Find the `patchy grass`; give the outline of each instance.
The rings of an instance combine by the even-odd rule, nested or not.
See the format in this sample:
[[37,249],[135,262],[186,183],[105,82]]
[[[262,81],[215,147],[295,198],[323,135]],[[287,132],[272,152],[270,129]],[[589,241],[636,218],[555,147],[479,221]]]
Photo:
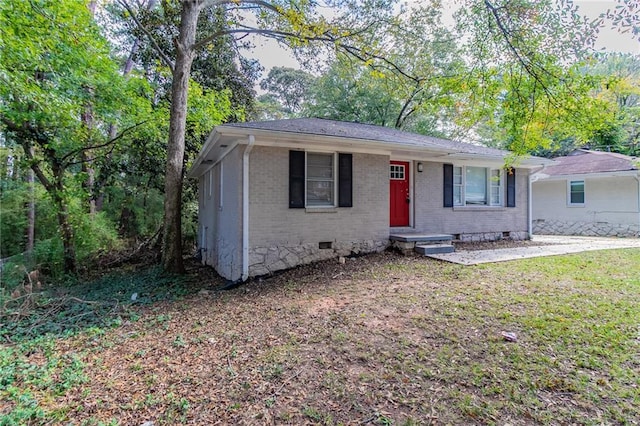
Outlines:
[[[469,267],[420,258],[382,254],[350,260],[344,266],[332,261],[305,267],[229,291],[187,297],[136,308],[139,319],[109,330],[89,329],[72,337],[42,340],[4,348],[1,355],[0,424],[140,424],[149,419],[157,424],[367,424],[388,425],[443,424],[639,424],[640,416],[640,249],[593,252]],[[499,334],[504,331],[517,333],[518,342],[507,342]]]

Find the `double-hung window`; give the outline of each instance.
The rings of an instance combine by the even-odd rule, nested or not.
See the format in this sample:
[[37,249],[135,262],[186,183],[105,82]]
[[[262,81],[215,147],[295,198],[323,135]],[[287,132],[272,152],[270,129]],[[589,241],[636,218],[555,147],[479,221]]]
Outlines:
[[455,166],[453,168],[453,189],[454,205],[463,205],[463,193],[464,195],[463,186],[463,167]]
[[503,174],[501,170],[482,167],[468,166],[453,166],[453,201],[455,206],[503,206]]
[[585,206],[585,185],[584,180],[579,180],[577,181],[568,181],[568,204],[571,206]]
[[491,169],[490,174],[490,178],[489,182],[490,186],[490,204],[494,206],[501,206],[503,203],[502,199],[503,197],[503,184],[502,173],[500,169]]
[[330,153],[312,153],[308,152],[306,156],[306,206],[335,206],[335,155]]
[[289,208],[322,207],[353,207],[353,191],[352,154],[346,153],[325,153],[298,151],[291,150],[289,154]]

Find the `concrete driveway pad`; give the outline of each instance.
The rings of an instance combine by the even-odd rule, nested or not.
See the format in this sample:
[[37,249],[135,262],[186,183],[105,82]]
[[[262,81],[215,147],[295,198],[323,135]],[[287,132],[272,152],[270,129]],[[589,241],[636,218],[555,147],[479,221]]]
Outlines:
[[597,250],[628,248],[640,248],[640,238],[583,237],[579,236],[561,236],[535,235],[532,240],[545,245],[497,249],[465,251],[461,249],[452,253],[427,255],[428,257],[465,265],[471,265],[538,257],[558,255]]

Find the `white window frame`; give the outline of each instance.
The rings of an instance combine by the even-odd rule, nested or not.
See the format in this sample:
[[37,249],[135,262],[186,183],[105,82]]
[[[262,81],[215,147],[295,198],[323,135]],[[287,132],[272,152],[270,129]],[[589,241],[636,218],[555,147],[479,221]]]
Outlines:
[[[567,180],[567,205],[573,207],[584,207],[586,202],[586,184],[584,179],[580,179],[582,180]],[[576,203],[572,202],[571,193],[572,195],[572,184],[574,183],[582,183],[583,191],[582,190],[583,196],[583,202],[581,203]]]
[[390,164],[390,172],[389,176],[390,180],[402,180],[404,181],[406,179],[407,167],[403,164]]
[[[338,184],[337,171],[337,152],[319,151],[305,151],[305,185],[304,190],[305,204],[305,208],[315,209],[334,208],[337,206]],[[309,171],[308,162],[308,154],[317,155],[331,155],[332,159],[331,163],[332,169],[332,181],[333,185],[332,198],[332,204],[310,205],[308,203],[307,191],[309,178],[308,171]]]
[[[489,181],[488,190],[489,206],[503,206],[504,190],[504,174],[502,169],[489,169],[488,177]],[[494,187],[498,189],[497,194],[497,200],[494,199],[493,195],[493,191]],[[493,173],[497,171],[498,175],[498,179],[494,179]]]
[[[464,190],[465,184],[464,173],[465,171],[463,166],[453,166],[453,189],[454,187],[453,194],[454,206],[461,206],[465,205],[465,194]],[[458,190],[459,198],[456,198],[456,187]],[[459,177],[459,182],[456,182],[456,177]]]
[[[505,195],[505,174],[501,168],[497,168],[468,165],[470,166],[454,165],[453,167],[454,207],[475,207],[479,208],[492,207],[504,207]],[[486,173],[485,198],[487,204],[466,204],[466,171],[467,167],[481,168],[485,169]],[[498,201],[492,195],[492,188],[499,187],[498,194]],[[499,174],[499,180],[494,180],[492,175],[497,170]],[[460,198],[456,200],[456,187],[459,188]],[[456,176],[460,177],[460,182],[456,184]],[[460,173],[455,172],[460,171]]]

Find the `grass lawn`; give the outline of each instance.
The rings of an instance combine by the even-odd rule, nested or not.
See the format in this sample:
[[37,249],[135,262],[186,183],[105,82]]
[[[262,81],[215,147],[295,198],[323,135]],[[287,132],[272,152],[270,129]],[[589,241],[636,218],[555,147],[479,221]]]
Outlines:
[[[149,420],[156,424],[370,424],[389,425],[440,424],[640,424],[640,249],[602,251],[468,267],[417,257],[403,257],[387,253],[353,259],[342,265],[333,261],[294,270],[226,292],[193,293],[171,302],[157,302],[131,309],[116,328],[89,327],[69,337],[43,337],[0,348],[0,424],[107,424],[140,425]],[[515,332],[517,342],[505,341],[500,332]]]

